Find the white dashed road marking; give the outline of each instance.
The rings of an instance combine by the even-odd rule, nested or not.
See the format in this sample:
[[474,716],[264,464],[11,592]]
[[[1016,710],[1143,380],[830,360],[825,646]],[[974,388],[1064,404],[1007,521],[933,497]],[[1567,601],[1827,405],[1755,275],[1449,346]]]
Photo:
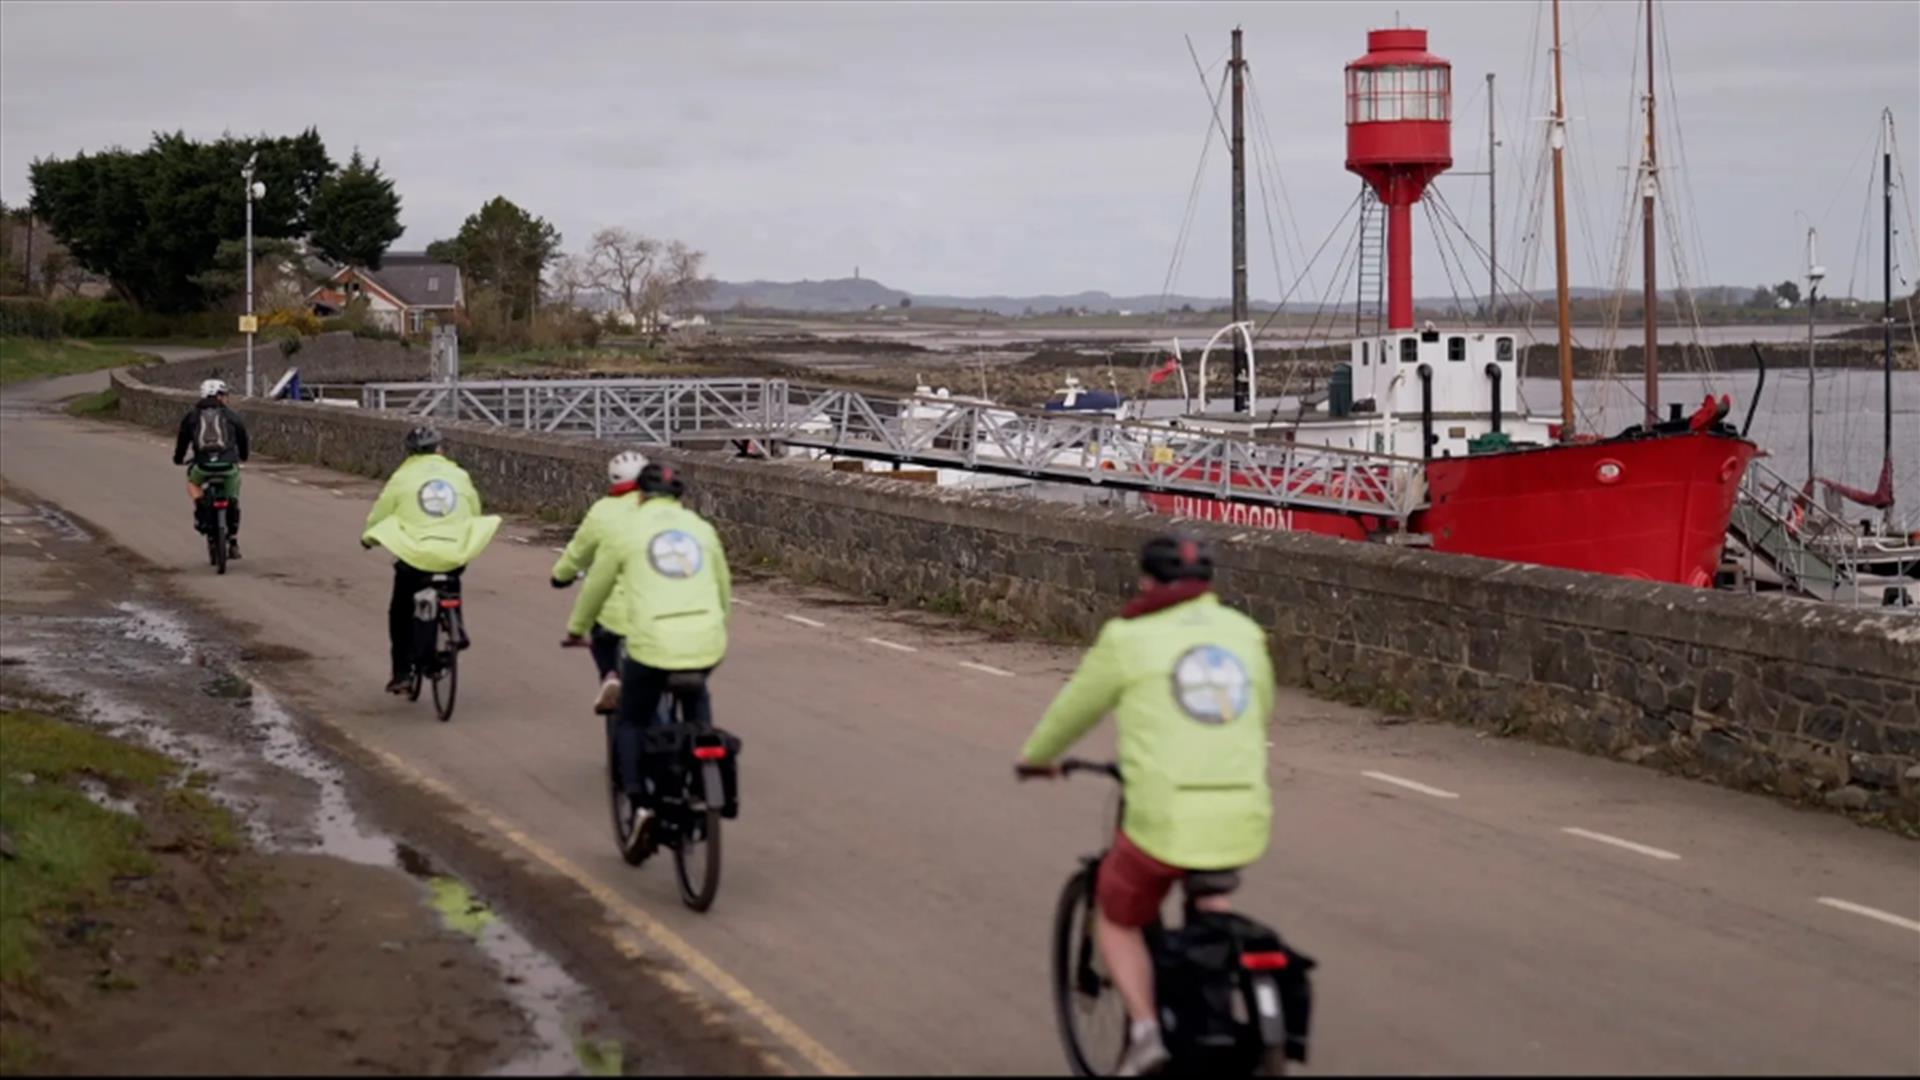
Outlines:
[[1622,848],[1657,859],[1668,861],[1677,861],[1682,857],[1678,854],[1604,834],[1575,827],[1565,827],[1561,830],[1570,835]]
[[1002,677],[1013,677],[1015,673],[987,665],[966,661],[961,661],[960,666],[987,674]]
[[755,602],[735,597],[730,601],[733,605],[750,607],[755,606]]
[[812,628],[824,628],[825,623],[802,616],[791,614],[784,614],[782,617],[787,620],[798,624]]
[[1920,922],[1841,899],[1826,897],[1819,897],[1817,903],[1883,922],[1912,931],[1920,933]]
[[869,637],[864,639],[865,642],[879,647],[905,653],[913,653],[919,651],[917,648],[877,638]]
[[1363,776],[1431,796],[1444,799],[1459,799],[1458,794],[1414,781],[1377,771],[1363,771]]

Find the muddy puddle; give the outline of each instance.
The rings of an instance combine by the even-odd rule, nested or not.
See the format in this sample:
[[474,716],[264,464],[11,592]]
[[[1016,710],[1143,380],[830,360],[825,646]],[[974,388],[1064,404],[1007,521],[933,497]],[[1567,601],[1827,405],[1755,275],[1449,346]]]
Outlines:
[[[156,750],[188,766],[175,783],[199,785],[243,822],[257,848],[265,852],[318,854],[407,874],[419,883],[420,900],[446,928],[464,936],[487,957],[498,974],[506,996],[527,1020],[534,1037],[490,1073],[496,1075],[618,1075],[623,1065],[620,1042],[595,1038],[600,1011],[591,993],[461,880],[427,855],[373,826],[355,810],[343,771],[303,735],[298,720],[265,688],[200,644],[203,639],[179,614],[124,600],[109,615],[79,616],[10,613],[0,617],[0,663],[4,663],[9,696],[31,705],[35,692],[76,696],[82,712],[107,733]],[[139,808],[95,781],[82,788],[98,806],[135,815]],[[42,516],[43,525],[57,531],[79,526]]]

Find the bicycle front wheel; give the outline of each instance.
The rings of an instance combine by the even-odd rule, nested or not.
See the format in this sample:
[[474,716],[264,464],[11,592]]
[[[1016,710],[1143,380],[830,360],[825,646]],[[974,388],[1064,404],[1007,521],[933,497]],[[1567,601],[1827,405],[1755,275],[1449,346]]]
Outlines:
[[209,533],[210,560],[218,575],[222,575],[226,573],[229,550],[226,516],[226,512],[217,508],[210,512],[214,521]]
[[1071,1071],[1077,1076],[1112,1076],[1124,1054],[1128,1028],[1127,1010],[1101,959],[1094,938],[1094,890],[1097,865],[1084,868],[1068,880],[1059,898],[1054,927],[1052,978],[1058,1028]]

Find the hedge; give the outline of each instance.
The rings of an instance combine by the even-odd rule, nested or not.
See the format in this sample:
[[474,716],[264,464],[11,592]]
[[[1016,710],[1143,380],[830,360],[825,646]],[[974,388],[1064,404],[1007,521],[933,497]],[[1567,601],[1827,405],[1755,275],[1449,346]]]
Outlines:
[[27,337],[45,340],[57,340],[62,336],[63,322],[61,313],[46,301],[29,297],[0,297],[0,337]]

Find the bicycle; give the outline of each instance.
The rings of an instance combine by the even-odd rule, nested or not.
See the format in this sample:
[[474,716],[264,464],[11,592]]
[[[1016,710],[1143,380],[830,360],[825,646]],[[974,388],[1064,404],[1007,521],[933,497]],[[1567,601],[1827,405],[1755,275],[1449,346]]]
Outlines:
[[232,462],[206,462],[199,467],[203,477],[198,505],[199,514],[207,540],[210,563],[220,576],[226,573],[232,541],[229,531],[228,510],[238,498],[229,489],[237,467]]
[[[686,721],[685,702],[691,695],[704,692],[706,676],[703,672],[670,672],[652,725],[637,733],[648,767],[640,782],[653,792],[654,813],[644,819],[618,779],[617,709],[598,710],[604,722],[609,799],[614,838],[625,863],[638,867],[662,847],[672,850],[680,899],[691,911],[706,912],[715,900],[721,876],[721,821],[738,816],[737,759],[741,744],[739,738],[714,726]],[[563,647],[588,647],[585,639],[563,641]]]
[[[443,723],[451,720],[457,692],[458,655],[468,642],[464,629],[458,579],[451,574],[435,573],[430,576],[429,585],[415,593],[415,659],[408,687],[408,701],[418,701],[424,682],[430,681],[437,716]],[[423,623],[432,623],[432,630],[423,632]]]
[[[1144,932],[1153,961],[1157,1007],[1171,1075],[1283,1075],[1288,1061],[1305,1063],[1311,1003],[1310,972],[1317,962],[1287,946],[1274,931],[1242,915],[1197,909],[1198,899],[1228,894],[1238,886],[1237,873],[1191,872],[1183,879],[1184,913],[1181,927],[1169,928],[1157,919]],[[1081,866],[1066,881],[1056,908],[1052,957],[1052,983],[1057,1023],[1070,1068],[1076,1076],[1110,1075],[1125,1053],[1129,1019],[1094,942],[1095,886],[1104,851],[1081,858]],[[1015,768],[1020,779],[1093,772],[1121,781],[1116,764],[1068,758],[1054,766]],[[1103,1041],[1091,1027],[1106,1009],[1118,1010],[1114,1030]],[[1116,832],[1126,807],[1122,796],[1115,820]],[[1111,1053],[1092,1058],[1104,1045]]]

